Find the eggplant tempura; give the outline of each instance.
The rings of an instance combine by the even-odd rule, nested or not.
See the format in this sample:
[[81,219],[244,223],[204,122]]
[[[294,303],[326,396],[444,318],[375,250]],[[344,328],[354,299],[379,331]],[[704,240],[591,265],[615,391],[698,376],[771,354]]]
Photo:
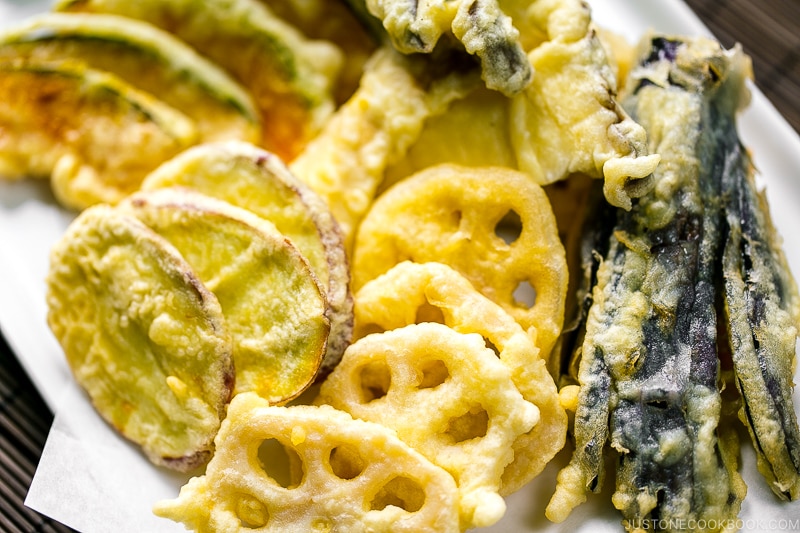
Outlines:
[[735,522],[746,489],[737,469],[737,442],[733,428],[722,422],[725,354],[731,351],[733,375],[742,397],[740,417],[749,427],[759,459],[759,467],[776,493],[787,499],[796,498],[799,475],[797,424],[791,401],[791,380],[795,354],[797,293],[761,197],[756,191],[751,163],[737,135],[735,116],[749,96],[744,82],[750,74],[750,61],[738,47],[726,52],[715,40],[650,36],[643,41],[640,62],[631,72],[623,105],[648,133],[651,149],[662,156],[654,188],[628,211],[611,212],[611,230],[603,234],[596,219],[584,250],[602,255],[603,261],[584,260],[585,279],[593,281],[583,343],[567,367],[578,368],[577,380],[581,386],[575,421],[575,452],[569,465],[560,472],[557,489],[548,507],[548,517],[559,522],[586,497],[586,491],[600,491],[604,472],[604,454],[607,444],[617,452],[616,489],[611,501],[622,512],[627,529],[635,530],[652,518],[669,525],[692,519],[721,527]]

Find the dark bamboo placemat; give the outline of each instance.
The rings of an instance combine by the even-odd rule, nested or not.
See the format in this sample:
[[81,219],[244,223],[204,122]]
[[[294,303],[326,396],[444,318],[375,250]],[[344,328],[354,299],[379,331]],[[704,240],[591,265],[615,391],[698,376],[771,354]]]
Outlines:
[[[792,0],[687,0],[687,2],[725,46],[740,42],[753,59],[756,83],[796,131],[800,132],[800,30],[800,1]],[[48,519],[25,507],[23,502],[46,438],[53,416],[33,386],[4,340],[0,337],[0,531],[10,533],[55,532],[71,532],[69,528]]]
[[752,58],[756,84],[793,127],[796,132],[800,132],[800,0],[685,0],[726,48],[738,41]]
[[72,530],[22,505],[33,476],[46,439],[53,416],[3,339],[0,335],[0,531],[9,533],[54,532],[68,532]]

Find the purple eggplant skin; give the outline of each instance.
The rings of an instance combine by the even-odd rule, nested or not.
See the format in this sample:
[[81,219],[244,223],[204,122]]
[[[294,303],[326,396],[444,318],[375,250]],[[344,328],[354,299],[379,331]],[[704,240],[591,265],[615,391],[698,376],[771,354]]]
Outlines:
[[723,173],[739,142],[735,134],[735,114],[742,101],[744,60],[741,51],[725,51],[715,40],[652,36],[643,41],[640,63],[632,70],[623,107],[648,133],[651,152],[662,156],[651,192],[637,200],[630,211],[619,210],[603,261],[598,268],[577,372],[580,390],[575,418],[575,451],[569,465],[559,474],[558,486],[546,513],[559,521],[591,491],[599,491],[604,475],[604,455],[610,447],[616,454],[616,489],[611,499],[630,530],[648,523],[680,524],[694,519],[722,525],[736,519],[746,490],[737,469],[738,443],[720,428],[723,398],[718,345],[718,321],[725,319],[718,311],[721,259],[725,239]]
[[726,161],[723,182],[726,216],[726,243],[722,259],[724,275],[724,300],[731,354],[736,385],[743,400],[739,415],[748,428],[756,452],[758,468],[775,494],[786,500],[796,500],[800,494],[800,433],[792,397],[798,317],[797,288],[781,249],[779,239],[772,225],[765,197],[756,188],[753,166],[745,149],[740,144]]
[[642,123],[665,162],[657,174],[663,195],[654,194],[641,202],[637,213],[622,216],[621,229],[634,230],[637,239],[648,244],[644,252],[635,252],[646,259],[645,276],[637,287],[649,307],[641,322],[641,342],[629,372],[616,379],[617,403],[610,418],[611,446],[620,452],[614,502],[630,525],[650,519],[682,521],[691,519],[724,522],[736,519],[746,488],[736,468],[734,441],[720,436],[722,401],[717,321],[727,319],[718,313],[720,260],[725,241],[724,225],[725,207],[722,194],[728,162],[739,152],[735,118],[744,85],[741,75],[743,56],[740,52],[723,50],[718,44],[702,40],[656,38],[641,65],[636,89],[624,103],[635,118]]

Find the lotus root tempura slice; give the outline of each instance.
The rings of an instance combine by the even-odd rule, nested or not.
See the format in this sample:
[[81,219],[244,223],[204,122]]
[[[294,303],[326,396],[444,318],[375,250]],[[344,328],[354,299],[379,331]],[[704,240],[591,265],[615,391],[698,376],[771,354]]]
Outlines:
[[462,334],[443,324],[426,322],[365,336],[348,347],[341,362],[322,385],[316,402],[342,409],[357,418],[383,424],[393,429],[402,440],[455,477],[461,497],[460,521],[463,528],[490,526],[505,514],[506,504],[499,491],[505,469],[514,459],[513,445],[540,422],[540,410],[521,395],[511,378],[511,372],[487,345],[483,337],[474,333]]
[[190,480],[176,499],[158,502],[153,510],[157,515],[177,521],[199,532],[223,531],[244,533],[255,530],[268,533],[327,531],[340,533],[361,532],[456,533],[460,531],[458,524],[458,494],[452,477],[397,438],[393,431],[379,424],[358,420],[329,406],[296,405],[288,407],[271,406],[252,392],[235,396],[216,442],[216,453],[204,475]]
[[[548,359],[562,329],[568,275],[564,248],[559,237],[554,215],[545,191],[521,172],[501,167],[471,167],[442,164],[421,171],[395,184],[375,201],[361,224],[357,233],[353,264],[353,288],[357,291],[367,282],[405,260],[421,263],[434,261],[446,264],[465,276],[477,290],[501,306],[534,338],[543,358]],[[532,303],[519,295],[532,287],[536,299]],[[502,235],[505,226],[510,227],[509,236]]]
[[534,342],[517,322],[497,304],[480,293],[459,273],[446,265],[434,262],[416,263],[405,261],[365,285],[356,294],[356,339],[372,333],[400,328],[414,323],[440,322],[461,333],[476,333],[482,336],[504,364],[511,370],[511,377],[524,399],[536,405],[540,411],[540,420],[531,431],[519,436],[513,444],[514,459],[503,471],[500,493],[506,495],[517,490],[537,476],[566,443],[567,415],[559,400],[558,390]]

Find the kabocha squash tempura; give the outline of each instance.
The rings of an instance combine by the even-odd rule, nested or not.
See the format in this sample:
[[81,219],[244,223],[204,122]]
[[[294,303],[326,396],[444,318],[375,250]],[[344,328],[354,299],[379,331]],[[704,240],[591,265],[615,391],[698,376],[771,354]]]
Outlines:
[[111,73],[133,86],[150,94],[184,114],[196,123],[200,141],[216,141],[236,138],[257,143],[261,134],[260,118],[250,95],[217,65],[199,54],[180,39],[150,24],[114,15],[72,13],[46,13],[0,32],[0,60],[22,60],[48,63],[79,62],[91,68]]
[[99,13],[119,15],[143,21],[170,32],[222,67],[250,93],[261,116],[263,126],[260,144],[288,161],[294,158],[325,122],[334,108],[332,86],[342,64],[341,51],[329,42],[307,40],[297,29],[278,18],[257,0],[140,0],[136,2],[121,0],[60,0],[53,5],[55,10],[73,13]]

